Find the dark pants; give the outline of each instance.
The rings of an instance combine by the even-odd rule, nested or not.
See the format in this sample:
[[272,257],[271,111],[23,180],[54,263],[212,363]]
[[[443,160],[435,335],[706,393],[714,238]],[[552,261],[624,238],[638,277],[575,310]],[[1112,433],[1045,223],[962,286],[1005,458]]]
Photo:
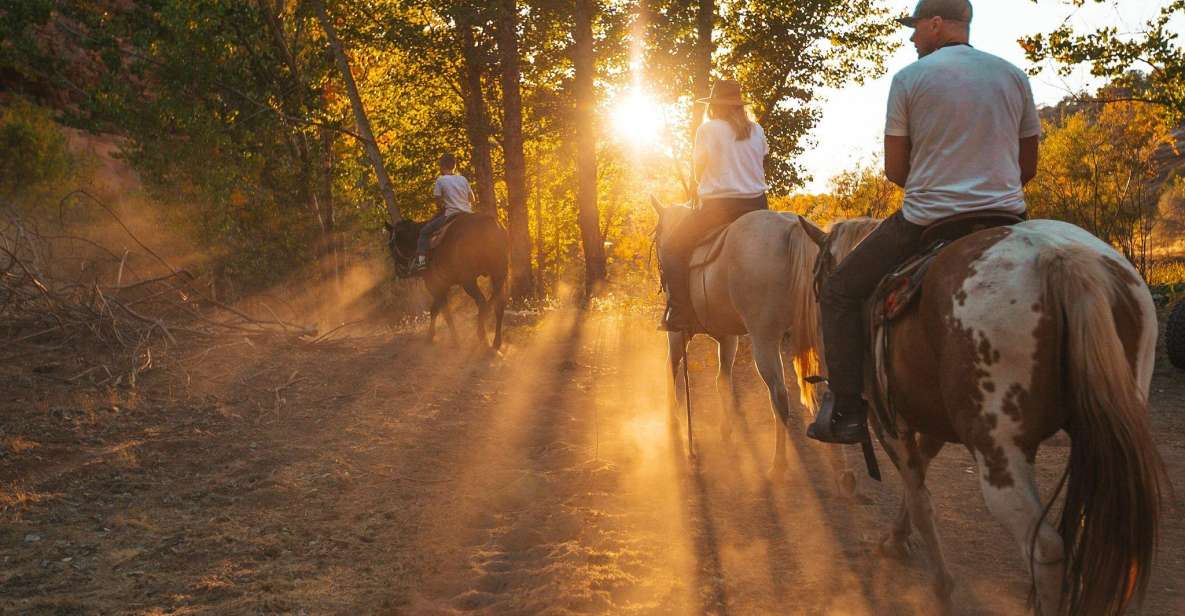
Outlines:
[[449,214],[441,213],[425,223],[420,232],[417,244],[417,256],[426,256],[430,249],[432,236],[438,230],[455,214]]
[[837,397],[860,397],[864,388],[864,365],[867,332],[863,316],[863,307],[883,277],[893,272],[899,265],[922,249],[921,237],[925,227],[909,223],[899,210],[883,222],[844,259],[823,284],[820,294],[825,354],[829,374],[830,388]]
[[738,199],[704,199],[702,207],[683,220],[664,244],[661,258],[664,277],[673,309],[683,315],[691,316],[690,281],[689,263],[691,254],[707,232],[714,228],[731,223],[743,215],[754,211],[768,209],[768,203],[766,195],[754,198]]

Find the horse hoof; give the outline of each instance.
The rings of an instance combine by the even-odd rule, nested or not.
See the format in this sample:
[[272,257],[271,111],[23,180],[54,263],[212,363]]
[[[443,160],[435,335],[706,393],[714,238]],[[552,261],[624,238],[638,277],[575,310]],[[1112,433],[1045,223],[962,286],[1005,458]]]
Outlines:
[[953,578],[948,574],[944,573],[940,573],[933,583],[933,589],[936,597],[939,601],[941,608],[941,613],[948,614],[952,612],[951,598],[955,586]]
[[837,488],[841,496],[846,499],[855,499],[857,495],[857,481],[854,471],[843,471],[837,481]]
[[889,560],[902,561],[908,560],[910,553],[907,540],[901,539],[897,539],[890,535],[880,542],[877,547],[877,551],[878,555]]

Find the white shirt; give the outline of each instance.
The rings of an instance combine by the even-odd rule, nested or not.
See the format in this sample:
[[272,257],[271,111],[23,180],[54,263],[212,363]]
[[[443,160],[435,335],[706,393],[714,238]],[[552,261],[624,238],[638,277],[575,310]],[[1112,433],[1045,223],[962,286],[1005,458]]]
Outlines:
[[466,178],[458,174],[440,175],[436,180],[433,191],[433,197],[440,197],[446,215],[461,213],[472,213],[472,198],[473,194],[469,183]]
[[889,96],[885,135],[910,137],[911,144],[910,167],[902,210],[907,221],[925,226],[952,215],[978,210],[997,209],[1019,214],[1026,210],[1019,168],[1019,139],[1041,135],[1041,127],[1027,74],[1006,60],[963,45],[942,48],[902,69],[893,77]]
[[696,131],[693,157],[697,168],[703,168],[699,181],[698,192],[699,198],[749,198],[761,196],[767,191],[763,162],[769,150],[764,132],[760,125],[754,122],[749,139],[739,142],[730,124],[726,120],[715,119],[702,123]]

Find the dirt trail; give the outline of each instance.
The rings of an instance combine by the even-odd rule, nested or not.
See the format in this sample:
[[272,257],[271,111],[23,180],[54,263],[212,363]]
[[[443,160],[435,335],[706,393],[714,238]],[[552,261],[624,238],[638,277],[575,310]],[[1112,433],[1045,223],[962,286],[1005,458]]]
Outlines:
[[[698,459],[688,462],[681,425],[669,426],[665,399],[663,338],[640,316],[559,310],[512,329],[504,356],[494,359],[443,344],[432,348],[413,335],[360,337],[320,346],[262,346],[238,340],[192,360],[186,373],[149,375],[137,396],[82,393],[53,376],[71,369],[38,361],[0,367],[5,396],[0,397],[0,613],[572,614],[899,614],[932,613],[928,562],[918,553],[907,563],[882,561],[870,551],[895,509],[898,487],[891,471],[884,486],[861,481],[862,500],[838,499],[819,449],[794,438],[790,473],[775,484],[764,479],[772,448],[773,422],[764,391],[743,348],[737,364],[743,422],[729,444],[719,441],[713,345],[700,339],[692,347]],[[936,461],[929,481],[950,565],[959,585],[954,598],[959,614],[1020,613],[1028,586],[1019,554],[1008,535],[986,514],[966,451],[950,446]],[[1185,524],[1179,495],[1166,516],[1162,548],[1144,614],[1185,613]],[[1173,477],[1185,477],[1185,374],[1161,367],[1154,383],[1154,422]],[[1059,439],[1043,450],[1038,466],[1046,487],[1059,478],[1068,443]]]

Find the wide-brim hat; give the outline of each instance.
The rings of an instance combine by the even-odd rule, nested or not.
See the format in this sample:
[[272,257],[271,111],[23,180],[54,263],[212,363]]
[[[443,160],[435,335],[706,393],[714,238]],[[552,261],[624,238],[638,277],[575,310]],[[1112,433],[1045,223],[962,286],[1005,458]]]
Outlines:
[[731,79],[724,79],[714,82],[710,96],[707,98],[697,99],[697,103],[721,105],[726,105],[743,106],[748,103],[743,99],[740,83],[735,80]]
[[895,21],[904,26],[912,28],[921,20],[933,17],[941,17],[946,20],[971,23],[973,15],[973,9],[969,0],[920,0],[911,16],[897,18]]

